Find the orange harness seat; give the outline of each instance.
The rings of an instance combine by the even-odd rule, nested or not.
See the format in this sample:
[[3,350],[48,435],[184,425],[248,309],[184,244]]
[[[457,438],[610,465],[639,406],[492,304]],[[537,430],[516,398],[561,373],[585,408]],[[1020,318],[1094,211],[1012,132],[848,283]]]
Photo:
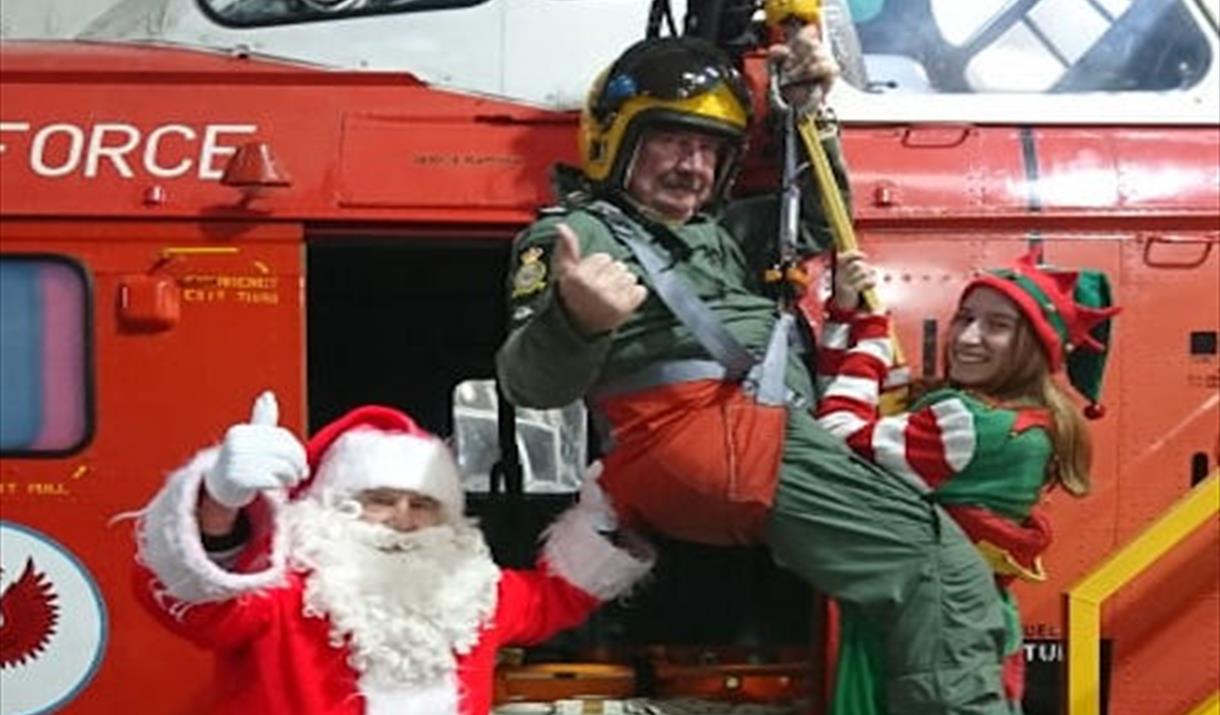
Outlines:
[[718,380],[698,380],[670,384],[600,400],[597,406],[611,427],[613,447],[605,458],[601,482],[624,524],[683,540],[712,545],[761,544],[775,492],[783,448],[787,407],[761,405],[738,385]]

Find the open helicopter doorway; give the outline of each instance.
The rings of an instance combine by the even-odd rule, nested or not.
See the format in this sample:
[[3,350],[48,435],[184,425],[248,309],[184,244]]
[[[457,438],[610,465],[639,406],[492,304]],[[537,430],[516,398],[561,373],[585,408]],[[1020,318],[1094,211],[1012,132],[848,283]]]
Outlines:
[[[429,236],[316,232],[308,236],[306,280],[309,420],[311,432],[359,404],[378,403],[402,409],[423,426],[459,446],[468,495],[468,512],[477,517],[500,564],[506,566],[530,566],[540,532],[573,500],[580,478],[573,465],[554,464],[596,455],[596,444],[585,444],[588,423],[581,404],[564,411],[518,410],[517,441],[526,472],[521,493],[488,492],[488,470],[498,456],[493,358],[505,332],[504,278],[508,267],[511,234],[463,238],[448,231]],[[773,565],[765,549],[708,547],[661,541],[657,570],[627,601],[606,607],[587,625],[526,653],[527,660],[591,661],[609,658],[638,664],[637,687],[647,692],[654,668],[646,655],[666,648],[704,665],[737,661],[761,664],[779,661],[796,651],[807,661],[816,620],[814,596],[805,584]]]

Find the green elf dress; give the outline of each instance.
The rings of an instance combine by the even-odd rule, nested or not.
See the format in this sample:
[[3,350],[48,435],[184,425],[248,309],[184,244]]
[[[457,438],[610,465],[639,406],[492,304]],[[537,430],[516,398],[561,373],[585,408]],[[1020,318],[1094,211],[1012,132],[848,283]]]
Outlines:
[[[1005,693],[1013,704],[1020,701],[1023,679],[1022,632],[1016,600],[1007,586],[1016,578],[1045,580],[1038,555],[1050,544],[1049,523],[1033,509],[1045,486],[1047,465],[1050,459],[1049,414],[1042,408],[1017,408],[994,404],[963,390],[941,389],[923,396],[906,413],[881,418],[876,406],[892,353],[888,316],[833,311],[824,327],[819,355],[819,379],[823,388],[818,413],[819,424],[844,439],[857,453],[901,476],[927,486],[928,498],[942,504],[969,536],[995,571],[1005,613],[1006,629],[1004,676]],[[851,607],[841,605],[840,650],[831,712],[835,715],[884,715],[882,639]]]
[[[942,388],[922,396],[904,413],[882,417],[878,410],[879,394],[895,359],[888,316],[839,310],[830,305],[818,357],[818,424],[845,441],[856,453],[925,489],[927,498],[945,507],[993,569],[1005,612],[1006,636],[1003,680],[1012,713],[1020,713],[1024,684],[1024,657],[1018,604],[1009,587],[1015,579],[1042,581],[1046,578],[1039,555],[1052,543],[1049,521],[1035,508],[1046,486],[1052,457],[1051,414],[1044,408],[999,403],[962,389]],[[1091,402],[1085,414],[1094,419],[1102,414],[1097,404],[1113,309],[1107,278],[1098,272],[1048,272],[1036,264],[1033,254],[1021,258],[1012,268],[985,273],[967,285],[966,292],[980,285],[1002,292],[1031,323],[1054,371],[1066,367],[1070,383]],[[849,606],[840,604],[840,648],[830,712],[834,715],[886,715],[883,690],[885,638]]]

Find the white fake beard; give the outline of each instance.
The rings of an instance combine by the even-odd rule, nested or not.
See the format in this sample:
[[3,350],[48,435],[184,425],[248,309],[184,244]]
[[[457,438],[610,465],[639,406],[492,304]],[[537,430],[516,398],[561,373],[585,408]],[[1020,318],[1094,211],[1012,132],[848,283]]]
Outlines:
[[281,518],[290,540],[289,559],[294,568],[307,572],[304,594],[304,615],[330,618],[330,643],[336,647],[349,646],[351,667],[377,684],[392,687],[425,685],[451,675],[456,669],[455,654],[465,654],[477,643],[480,631],[495,609],[499,572],[478,529],[469,523],[447,524],[404,533],[359,519],[360,506],[349,499],[328,505],[309,497],[285,506]]

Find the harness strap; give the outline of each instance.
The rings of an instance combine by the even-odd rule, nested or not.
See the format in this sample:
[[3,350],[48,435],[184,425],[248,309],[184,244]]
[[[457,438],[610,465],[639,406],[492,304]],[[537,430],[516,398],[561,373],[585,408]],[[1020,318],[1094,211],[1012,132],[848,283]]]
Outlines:
[[615,380],[599,385],[589,396],[589,401],[595,404],[622,395],[670,384],[700,380],[727,380],[727,369],[717,361],[709,360],[688,359],[655,363]]
[[667,262],[658,249],[637,238],[637,230],[633,222],[617,208],[603,202],[595,202],[591,207],[607,224],[615,237],[631,251],[649,276],[659,297],[676,317],[687,327],[713,358],[725,367],[725,379],[736,382],[742,380],[758,360],[731,335],[711,310],[697,295],[685,278],[675,270],[676,263]]
[[755,388],[756,401],[764,405],[775,406],[787,404],[790,392],[785,385],[785,377],[789,339],[794,327],[794,317],[791,313],[785,312],[780,315],[773,327],[763,362],[752,371],[749,379],[756,377],[757,381]]
[[738,342],[676,269],[676,263],[667,260],[659,250],[639,237],[640,228],[617,207],[599,200],[588,207],[604,220],[615,237],[631,251],[648,275],[662,301],[708,352],[715,361],[693,359],[660,362],[600,386],[591,395],[590,404],[595,408],[599,401],[620,395],[673,383],[707,379],[742,383],[743,389],[761,405],[803,407],[807,401],[785,385],[788,351],[796,333],[795,316],[784,312],[773,325],[766,352],[761,361]]

